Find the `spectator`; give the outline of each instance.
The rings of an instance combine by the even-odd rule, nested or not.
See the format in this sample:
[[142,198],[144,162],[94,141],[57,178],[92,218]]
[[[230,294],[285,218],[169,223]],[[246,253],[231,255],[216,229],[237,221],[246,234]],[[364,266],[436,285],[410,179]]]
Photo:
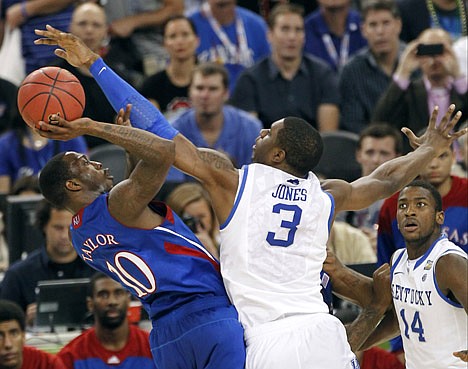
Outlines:
[[62,151],[76,150],[83,153],[87,151],[86,143],[83,137],[79,137],[68,141],[54,141],[41,136],[24,122],[15,109],[12,120],[12,129],[0,136],[0,193],[6,193],[10,191],[12,183],[23,176],[32,175],[37,175],[40,170],[51,157]]
[[213,210],[210,197],[200,184],[191,182],[182,184],[176,187],[169,195],[166,200],[167,205],[174,210],[191,229],[197,237],[214,256],[219,259],[219,226]]
[[241,71],[251,66],[256,62],[269,54],[270,50],[266,37],[266,26],[264,20],[258,15],[246,9],[236,6],[236,0],[206,0],[199,11],[194,13],[191,17],[200,37],[200,44],[197,50],[197,55],[200,62],[216,62],[221,63],[228,69],[230,80],[229,90],[232,91]]
[[7,271],[1,285],[0,298],[16,302],[26,313],[26,321],[28,326],[32,326],[36,315],[36,296],[35,291],[38,281],[45,280],[64,279],[90,277],[94,271],[84,263],[77,255],[69,239],[68,234],[72,216],[67,210],[54,207],[44,200],[36,211],[36,226],[42,230],[45,238],[45,247],[32,252],[23,260],[15,262]]
[[[438,106],[443,111],[453,102],[464,115],[468,113],[468,100],[467,96],[468,84],[467,76],[461,74],[460,66],[451,46],[451,41],[448,33],[441,29],[428,29],[421,34],[418,39],[410,43],[402,56],[398,67],[389,86],[379,101],[374,112],[373,120],[388,122],[398,128],[407,126],[415,132],[422,130],[434,106]],[[438,55],[418,56],[418,44],[436,44],[441,42],[444,48],[442,54]],[[422,73],[422,77],[410,81],[411,74],[420,67]],[[409,144],[405,141],[405,153],[410,150]]]
[[[165,68],[167,55],[164,49],[162,39],[162,26],[171,16],[183,14],[184,4],[184,0],[106,0],[102,2],[109,21],[109,28],[111,36],[111,48],[115,53],[116,58],[123,60],[128,70],[135,71],[140,73],[140,78],[151,75]],[[140,87],[141,82],[135,82],[136,87]]]
[[33,42],[37,38],[33,30],[44,28],[47,23],[64,30],[68,30],[73,9],[74,0],[3,0],[1,3],[1,9],[0,14],[4,15],[6,24],[10,25],[10,29],[20,27],[22,36],[22,52],[25,63],[25,70],[27,74],[43,66],[49,65],[56,60],[53,52],[54,47],[44,46],[38,48]]
[[0,335],[2,339],[0,341],[0,368],[5,369],[67,369],[60,359],[53,355],[36,349],[32,347],[25,346],[26,337],[25,336],[25,317],[24,313],[18,305],[10,301],[0,300]]
[[11,122],[14,110],[15,110],[16,106],[17,87],[12,83],[7,80],[0,78],[0,134],[2,134],[6,131],[11,127]]
[[[356,155],[356,160],[361,166],[361,177],[369,175],[382,164],[401,155],[403,146],[401,133],[391,126],[383,123],[376,123],[370,125],[360,133]],[[376,254],[377,242],[377,227],[379,212],[384,200],[380,200],[373,203],[370,207],[355,211],[346,212],[346,215],[342,214],[338,215],[338,218],[345,218],[346,222],[362,230],[368,236],[374,251]]]
[[196,64],[196,60],[195,51],[200,43],[193,22],[189,19],[183,16],[176,16],[169,19],[163,28],[164,45],[170,57],[168,65],[165,69],[146,79],[143,84],[141,89],[141,93],[160,109],[167,119],[171,122],[191,106],[188,97],[188,91],[193,70]]
[[463,36],[467,36],[467,24],[466,1],[460,0],[398,0],[398,4],[402,19],[402,31],[400,36],[403,41],[409,42],[415,39],[425,30],[429,28],[441,28],[445,30],[450,34],[452,39],[455,40]]
[[[132,83],[129,74],[125,72],[124,67],[120,62],[113,60],[111,51],[109,47],[105,47],[106,40],[108,36],[106,15],[102,7],[94,3],[87,2],[79,5],[74,10],[70,26],[70,32],[83,39],[86,45],[95,52],[103,56],[107,63],[113,67],[123,78]],[[99,121],[110,122],[114,120],[115,112],[100,89],[90,73],[86,68],[75,68],[63,59],[60,59],[54,64],[69,71],[77,77],[84,89],[86,96],[86,103],[83,115]],[[85,136],[88,148],[90,148],[106,142],[97,138],[90,136]]]
[[340,71],[352,55],[368,44],[361,34],[359,13],[355,10],[351,9],[351,0],[317,0],[319,8],[305,18],[305,52],[315,56],[323,60],[335,71]]
[[[174,127],[182,133],[196,146],[211,148],[226,153],[236,166],[240,167],[251,162],[252,149],[261,127],[260,121],[246,112],[225,104],[229,96],[229,77],[225,67],[215,63],[204,63],[195,68],[190,86],[189,95],[193,108],[184,113],[173,123]],[[182,176],[174,170],[169,173],[167,181],[180,182],[189,180],[188,176]]]
[[391,81],[391,77],[397,67],[399,56],[403,52],[405,45],[399,41],[399,35],[401,28],[401,20],[396,6],[393,0],[370,0],[364,3],[361,13],[362,17],[361,27],[363,36],[367,39],[368,46],[356,54],[344,67],[340,75],[341,112],[343,129],[359,134],[367,125],[371,119],[372,113],[379,98],[387,88]]
[[63,347],[58,354],[67,369],[86,369],[125,368],[156,369],[151,353],[149,343],[149,333],[129,323],[127,316],[130,302],[130,293],[123,288],[119,283],[102,273],[97,273],[91,278],[87,300],[88,309],[94,315],[94,325]]
[[310,123],[321,132],[334,130],[338,129],[339,113],[339,99],[337,78],[332,70],[323,62],[313,57],[305,56],[303,52],[304,38],[304,22],[301,8],[292,4],[279,4],[270,12],[268,36],[272,47],[272,55],[246,70],[239,79],[231,99],[232,104],[257,116],[262,122],[265,128],[269,128],[273,122],[286,116],[297,116]]

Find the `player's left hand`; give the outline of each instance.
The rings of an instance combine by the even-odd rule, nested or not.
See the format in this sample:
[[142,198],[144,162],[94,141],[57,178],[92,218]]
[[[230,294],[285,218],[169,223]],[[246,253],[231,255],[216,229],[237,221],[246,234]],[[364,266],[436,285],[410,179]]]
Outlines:
[[468,350],[460,350],[462,351],[454,352],[453,351],[453,355],[456,357],[460,358],[462,361],[467,362],[468,362]]
[[115,124],[125,126],[131,127],[132,125],[130,120],[130,116],[132,107],[132,104],[127,104],[126,109],[121,108],[118,113],[115,120]]
[[46,30],[35,30],[36,34],[44,37],[34,40],[35,45],[58,45],[61,49],[55,49],[55,55],[68,61],[72,65],[76,67],[80,67],[84,66],[89,68],[100,56],[87,47],[81,39],[70,33],[63,32],[49,25],[46,25]]

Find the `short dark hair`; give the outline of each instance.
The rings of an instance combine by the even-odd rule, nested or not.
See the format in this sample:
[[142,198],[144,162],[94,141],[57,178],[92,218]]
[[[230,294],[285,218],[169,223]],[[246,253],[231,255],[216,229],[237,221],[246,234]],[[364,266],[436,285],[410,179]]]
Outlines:
[[300,16],[302,19],[304,16],[304,9],[301,5],[288,3],[282,3],[275,6],[274,6],[268,17],[267,23],[269,28],[272,29],[275,27],[278,16],[285,14],[296,14]]
[[401,154],[403,150],[403,141],[402,134],[394,127],[387,123],[381,122],[383,123],[372,123],[362,130],[359,136],[358,144],[357,148],[360,149],[362,144],[363,139],[367,137],[378,138],[392,137],[394,141],[394,149],[397,154]]
[[435,210],[439,212],[443,210],[442,205],[442,198],[440,194],[436,188],[430,183],[424,180],[423,180],[418,179],[413,181],[404,187],[404,188],[413,187],[420,187],[428,190],[433,198],[435,202]]
[[17,303],[7,300],[0,299],[0,323],[7,321],[13,320],[17,321],[20,327],[23,332],[25,331],[25,314],[21,307]]
[[52,157],[40,172],[39,177],[39,184],[41,192],[47,200],[56,206],[64,207],[68,198],[65,186],[67,180],[71,179],[72,175],[69,164],[63,159],[66,152],[62,152]]
[[206,62],[198,65],[193,69],[192,74],[191,82],[193,82],[193,78],[196,73],[200,73],[204,77],[215,75],[221,75],[222,79],[223,86],[227,89],[229,85],[229,76],[227,71],[225,67],[221,64],[214,62]]
[[394,0],[367,0],[362,3],[361,9],[361,17],[362,21],[365,21],[367,16],[370,11],[389,11],[394,18],[401,18],[400,13],[398,8]]
[[181,14],[177,15],[174,15],[167,19],[163,26],[163,36],[166,36],[166,31],[167,25],[171,22],[178,20],[186,20],[189,25],[191,29],[195,35],[198,35],[195,25],[191,19]]
[[302,175],[306,175],[309,171],[313,170],[318,163],[323,153],[323,142],[319,132],[311,125],[303,119],[295,117],[286,117],[283,121],[283,128],[278,131],[277,140],[278,145],[286,152],[285,162]]
[[35,226],[42,232],[49,221],[51,216],[52,209],[55,209],[59,211],[68,211],[64,207],[58,206],[46,200],[41,200],[38,204],[35,210]]
[[95,290],[95,286],[97,282],[98,281],[102,279],[112,279],[111,277],[104,273],[100,272],[97,272],[93,274],[88,285],[87,292],[88,297],[93,297]]

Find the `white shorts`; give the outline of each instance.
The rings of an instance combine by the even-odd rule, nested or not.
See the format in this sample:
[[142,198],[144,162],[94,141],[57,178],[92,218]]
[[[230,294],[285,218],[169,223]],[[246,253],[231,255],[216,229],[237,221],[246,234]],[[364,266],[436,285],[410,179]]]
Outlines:
[[245,335],[247,350],[246,369],[359,369],[359,365],[349,346],[344,326],[336,317],[325,313],[316,313],[289,317],[254,328],[245,329]]

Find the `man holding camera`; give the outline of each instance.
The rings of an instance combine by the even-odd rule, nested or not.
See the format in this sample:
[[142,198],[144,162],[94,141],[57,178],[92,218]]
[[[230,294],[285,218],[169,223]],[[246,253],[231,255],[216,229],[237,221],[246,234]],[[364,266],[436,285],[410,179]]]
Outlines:
[[[417,132],[423,129],[434,106],[438,106],[442,112],[452,103],[456,104],[465,117],[468,111],[468,104],[467,93],[468,85],[467,76],[463,75],[456,57],[451,45],[450,35],[442,29],[427,29],[414,41],[409,43],[402,56],[398,67],[393,77],[393,81],[378,102],[373,117],[373,121],[386,121],[399,128],[406,126]],[[418,68],[421,72],[421,77],[410,79]],[[407,140],[406,141],[405,152],[410,150]]]

